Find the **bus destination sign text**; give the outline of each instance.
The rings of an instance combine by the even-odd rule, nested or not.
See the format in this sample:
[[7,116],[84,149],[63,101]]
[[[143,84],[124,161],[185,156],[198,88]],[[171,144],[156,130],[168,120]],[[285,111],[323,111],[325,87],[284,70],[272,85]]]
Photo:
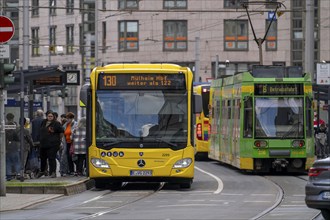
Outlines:
[[124,74],[126,73],[118,74],[112,74],[100,73],[98,80],[98,89],[185,89],[185,79],[184,74]]
[[301,84],[255,84],[255,94],[258,95],[302,95],[303,93],[303,85]]

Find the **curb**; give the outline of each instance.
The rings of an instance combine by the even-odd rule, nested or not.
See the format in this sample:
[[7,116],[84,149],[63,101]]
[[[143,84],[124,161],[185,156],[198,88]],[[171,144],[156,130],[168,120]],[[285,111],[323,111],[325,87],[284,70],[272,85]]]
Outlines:
[[90,180],[91,179],[88,179],[80,181],[71,184],[60,186],[7,186],[6,189],[7,193],[24,194],[62,194],[67,196],[77,194],[90,189],[95,186],[94,185],[94,181]]

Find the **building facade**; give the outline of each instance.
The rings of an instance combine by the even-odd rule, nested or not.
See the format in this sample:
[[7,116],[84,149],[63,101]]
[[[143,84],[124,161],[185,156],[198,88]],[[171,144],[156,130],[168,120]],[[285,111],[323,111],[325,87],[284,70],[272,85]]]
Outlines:
[[[96,65],[104,65],[112,63],[150,63],[169,62],[191,67],[195,75],[195,81],[204,81],[224,75],[231,75],[236,72],[248,70],[250,66],[261,62],[265,65],[288,65],[305,66],[305,53],[306,1],[296,0],[286,0],[282,1],[272,22],[272,18],[277,5],[269,2],[277,2],[272,0],[264,0],[270,4],[260,5],[248,4],[247,12],[241,0],[204,0],[200,1],[184,0],[70,0],[63,1],[54,0],[30,0],[30,66],[60,65],[65,69],[80,69],[84,78],[88,78],[90,70]],[[324,0],[314,0],[314,24],[314,59],[315,63],[323,61],[330,62],[330,1]],[[74,108],[76,104],[77,88],[73,87],[68,90],[69,96],[65,100],[66,109]],[[256,39],[263,39],[267,31],[267,35],[262,45],[262,61]],[[22,34],[20,30],[19,44],[22,48]],[[20,63],[23,55],[21,47],[19,51]],[[19,28],[23,23],[20,15]],[[19,1],[20,7],[24,3]]]

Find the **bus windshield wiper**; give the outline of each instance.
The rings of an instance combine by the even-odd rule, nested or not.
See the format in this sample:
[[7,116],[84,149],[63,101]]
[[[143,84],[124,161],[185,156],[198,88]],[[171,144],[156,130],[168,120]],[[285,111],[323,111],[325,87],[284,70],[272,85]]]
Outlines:
[[169,141],[167,141],[161,138],[156,138],[155,140],[160,143],[165,143],[171,146],[172,147],[177,147],[178,145]]

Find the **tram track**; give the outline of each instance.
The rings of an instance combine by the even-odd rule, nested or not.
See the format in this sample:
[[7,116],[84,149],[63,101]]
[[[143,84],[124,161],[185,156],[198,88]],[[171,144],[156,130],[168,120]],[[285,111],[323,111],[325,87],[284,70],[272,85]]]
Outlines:
[[[278,194],[277,194],[275,203],[270,207],[257,215],[251,218],[250,220],[254,220],[267,219],[266,216],[270,214],[276,210],[277,209],[279,209],[283,202],[286,198],[286,195],[290,195],[289,194],[282,185],[273,179],[272,176],[263,176],[264,178],[273,184],[278,190]],[[310,219],[312,220],[319,220],[323,219],[321,216],[321,212],[319,212]],[[307,182],[307,181],[306,177],[302,176],[289,176],[295,178],[296,178],[305,182]]]
[[[166,184],[163,182],[161,182],[156,189],[155,189],[151,191],[139,191],[138,196],[135,197],[133,196],[129,198],[124,202],[120,204],[111,207],[103,208],[106,210],[99,211],[92,214],[89,214],[83,217],[75,218],[75,220],[80,220],[91,219],[110,213],[122,208],[140,201],[149,197],[160,191],[164,186]],[[110,195],[110,193],[112,197],[119,196],[120,193],[124,192],[120,190],[125,188],[128,184],[124,183],[122,187],[118,190],[114,191],[110,191],[109,193],[102,195],[102,197],[95,198],[85,202],[85,204],[89,202],[94,202],[101,199],[105,197],[105,195]]]

